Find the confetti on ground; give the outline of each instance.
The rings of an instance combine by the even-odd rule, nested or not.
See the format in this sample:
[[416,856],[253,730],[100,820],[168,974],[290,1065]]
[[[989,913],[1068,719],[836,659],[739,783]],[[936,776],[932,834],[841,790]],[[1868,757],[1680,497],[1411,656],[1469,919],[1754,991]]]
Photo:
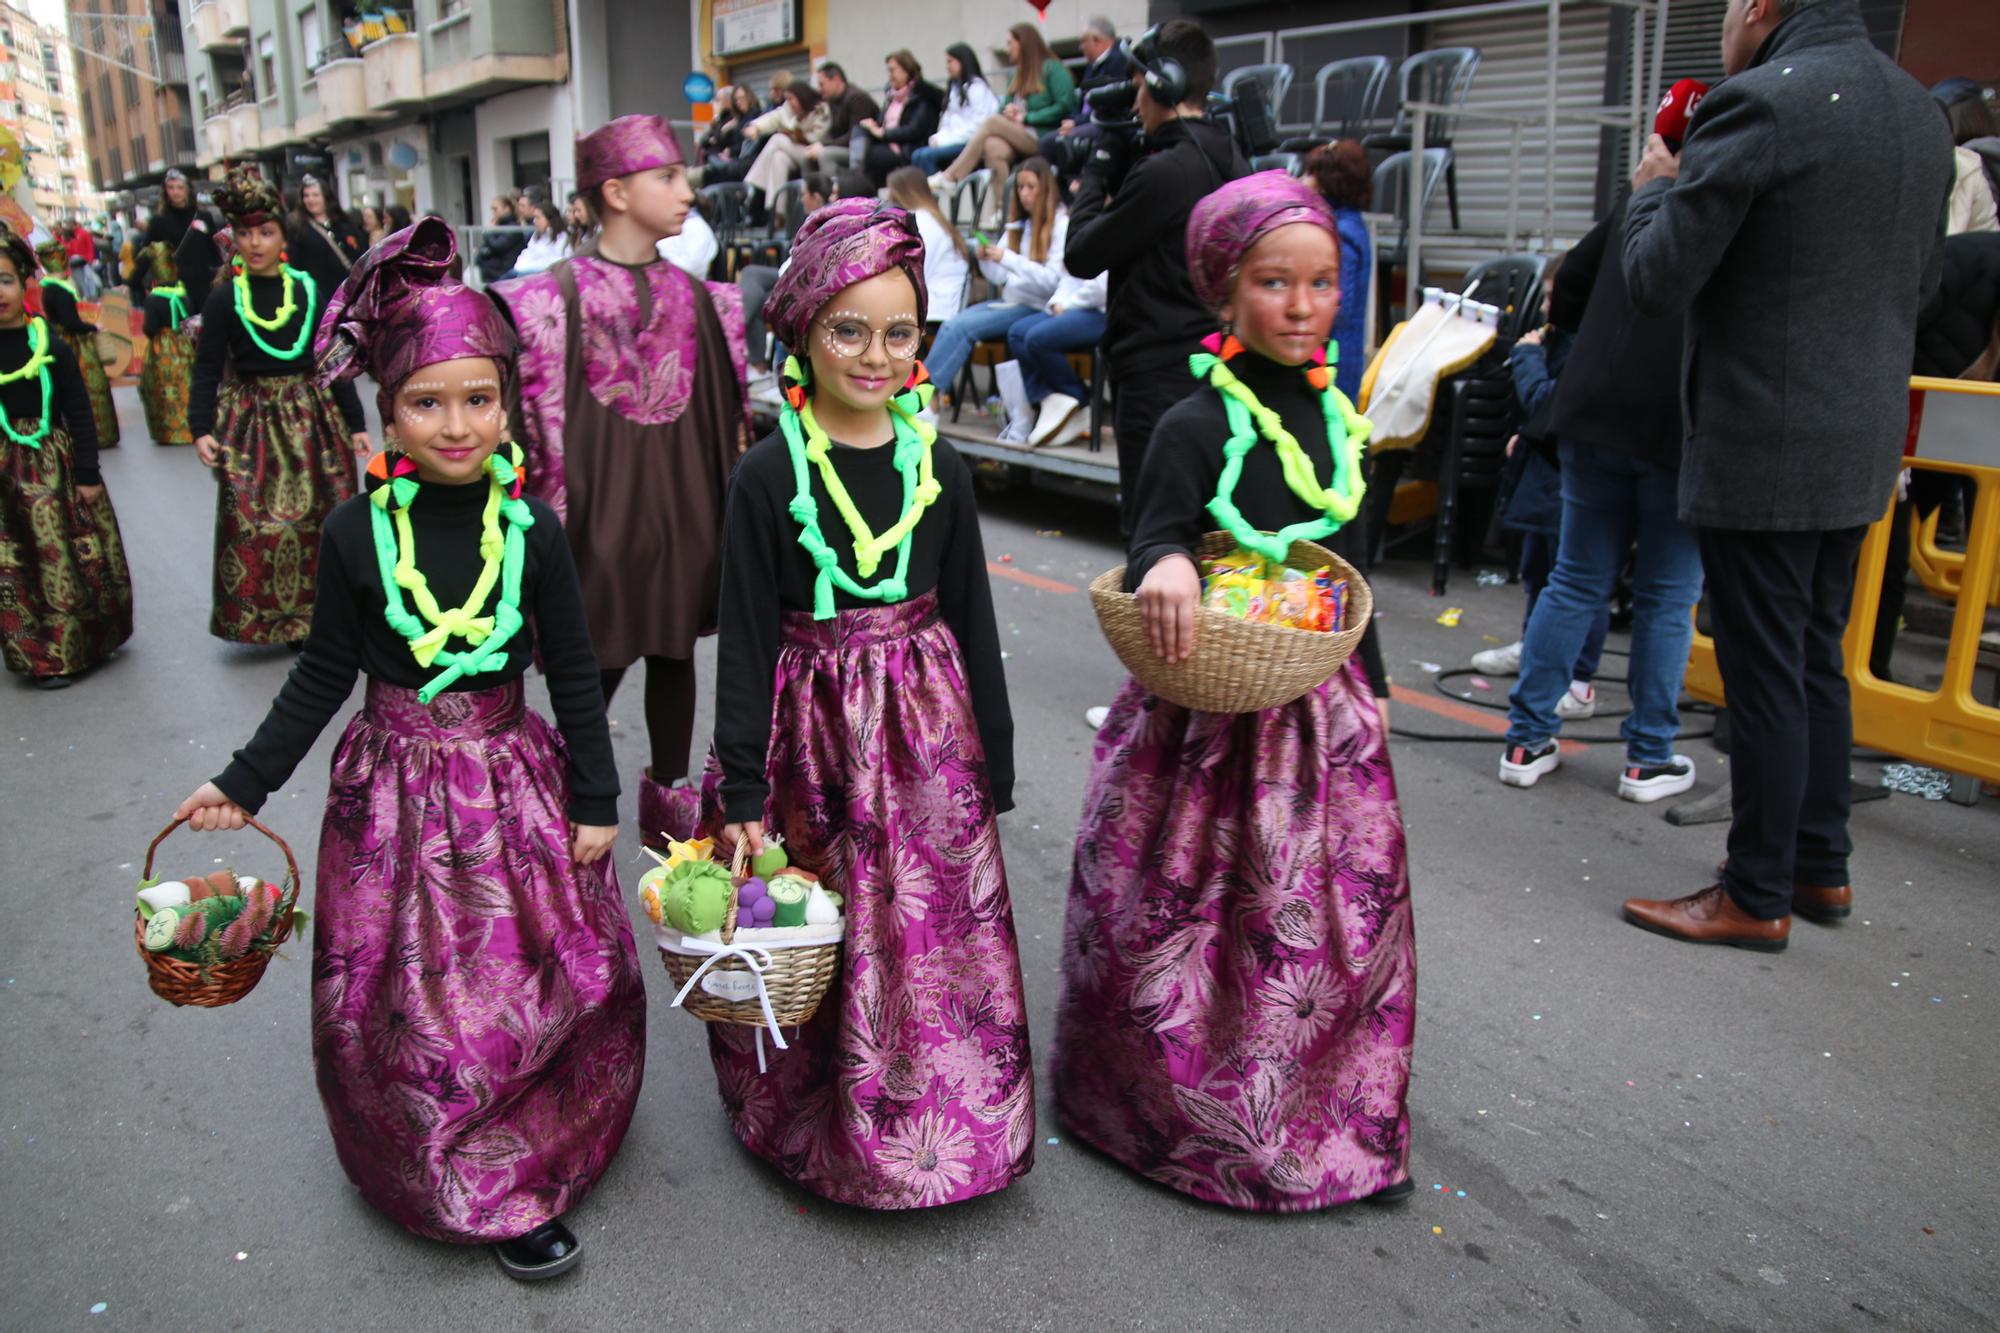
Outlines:
[[1492,686],[1488,681],[1480,677],[1475,676],[1469,678],[1469,683],[1474,687],[1481,690],[1491,690]]
[[1433,1235],[1437,1236],[1441,1236],[1445,1233],[1441,1226],[1434,1225],[1431,1229]]
[[999,558],[999,562],[1003,564],[1012,564],[1014,560],[1013,554],[1002,554]]
[[1050,1137],[1046,1139],[1046,1143],[1050,1146],[1057,1146],[1060,1142],[1059,1138],[1055,1137]]
[[97,1315],[105,1313],[108,1308],[108,1303],[100,1301],[91,1306],[89,1312],[93,1315]]
[[1413,664],[1418,666],[1427,673],[1434,674],[1440,673],[1443,669],[1441,664],[1418,660],[1413,660]]
[[238,1251],[235,1256],[236,1261],[241,1262],[247,1260],[248,1256],[247,1252],[241,1251]]
[[1449,607],[1436,618],[1436,624],[1447,627],[1458,627],[1463,612],[1461,607]]
[[1064,535],[1062,530],[1058,529],[1037,529],[1035,534],[1039,537],[1060,538]]
[[1498,571],[1482,570],[1476,576],[1477,585],[1483,587],[1505,586],[1506,576]]
[[1501,645],[1502,641],[1499,637],[1491,634],[1481,634],[1482,641],[1494,645]]

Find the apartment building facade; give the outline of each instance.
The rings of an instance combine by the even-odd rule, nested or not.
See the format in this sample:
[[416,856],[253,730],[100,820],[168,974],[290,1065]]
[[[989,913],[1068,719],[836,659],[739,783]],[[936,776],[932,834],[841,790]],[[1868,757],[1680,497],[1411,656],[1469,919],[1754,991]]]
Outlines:
[[21,144],[23,173],[30,187],[35,218],[48,224],[70,216],[95,216],[102,203],[78,134],[82,121],[77,98],[77,75],[69,41],[61,29],[39,23],[24,7],[0,2],[0,121],[13,129]]
[[81,124],[94,184],[115,204],[156,201],[166,171],[190,166],[196,142],[186,88],[187,76],[178,0],[71,0],[68,38],[74,50]]

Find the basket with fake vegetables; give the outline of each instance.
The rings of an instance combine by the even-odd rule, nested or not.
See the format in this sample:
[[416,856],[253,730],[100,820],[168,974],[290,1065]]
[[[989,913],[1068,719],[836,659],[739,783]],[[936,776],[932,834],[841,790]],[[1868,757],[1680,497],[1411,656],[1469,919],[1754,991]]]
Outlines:
[[753,858],[742,843],[729,867],[715,859],[713,839],[669,843],[668,855],[647,852],[661,863],[641,877],[638,891],[642,907],[653,924],[665,968],[679,989],[673,1003],[705,1021],[767,1029],[780,1050],[786,1046],[778,1028],[802,1024],[815,1014],[836,973],[845,924],[844,900],[808,870],[790,865],[780,837],[766,833],[764,849]]
[[1290,704],[1331,677],[1355,650],[1373,614],[1372,594],[1359,572],[1334,552],[1305,539],[1292,539],[1281,561],[1242,547],[1230,533],[1214,532],[1203,538],[1196,555],[1203,583],[1191,655],[1177,664],[1162,660],[1149,642],[1135,596],[1123,592],[1124,566],[1108,571],[1093,582],[1089,590],[1103,632],[1123,664],[1139,682],[1161,698],[1190,709],[1222,713],[1249,713]]
[[174,1004],[217,1008],[244,997],[259,981],[270,958],[291,934],[302,915],[295,907],[300,881],[297,863],[288,844],[254,819],[249,824],[279,846],[288,865],[284,886],[227,870],[181,879],[157,879],[153,873],[155,855],[163,840],[185,821],[174,821],[149,846],[137,897],[135,920],[136,943],[154,993]]

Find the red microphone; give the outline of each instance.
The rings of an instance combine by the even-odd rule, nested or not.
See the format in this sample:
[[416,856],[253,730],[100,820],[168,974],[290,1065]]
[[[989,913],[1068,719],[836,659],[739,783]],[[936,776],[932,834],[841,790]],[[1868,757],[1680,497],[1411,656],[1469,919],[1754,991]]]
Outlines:
[[1709,89],[1709,84],[1690,78],[1685,78],[1676,82],[1663,97],[1658,107],[1653,124],[1653,132],[1663,138],[1674,152],[1679,152],[1685,139],[1690,121]]

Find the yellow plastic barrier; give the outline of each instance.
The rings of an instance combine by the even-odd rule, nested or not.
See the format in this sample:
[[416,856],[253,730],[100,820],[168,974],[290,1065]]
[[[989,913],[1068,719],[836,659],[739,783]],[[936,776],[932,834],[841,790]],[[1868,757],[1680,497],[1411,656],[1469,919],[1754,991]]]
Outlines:
[[[1940,688],[1926,691],[1877,678],[1868,667],[1894,506],[1868,530],[1859,555],[1855,592],[1843,647],[1851,693],[1856,744],[1958,774],[2000,782],[2000,708],[1976,701],[1972,689],[1986,607],[2000,594],[2000,385],[1918,378],[1912,380],[1912,411],[1906,462],[1910,467],[1969,477],[1976,490],[1965,555],[1957,557],[1956,587],[1973,593],[1958,597]],[[1684,686],[1692,696],[1719,704],[1725,702],[1712,639],[1697,630]]]

